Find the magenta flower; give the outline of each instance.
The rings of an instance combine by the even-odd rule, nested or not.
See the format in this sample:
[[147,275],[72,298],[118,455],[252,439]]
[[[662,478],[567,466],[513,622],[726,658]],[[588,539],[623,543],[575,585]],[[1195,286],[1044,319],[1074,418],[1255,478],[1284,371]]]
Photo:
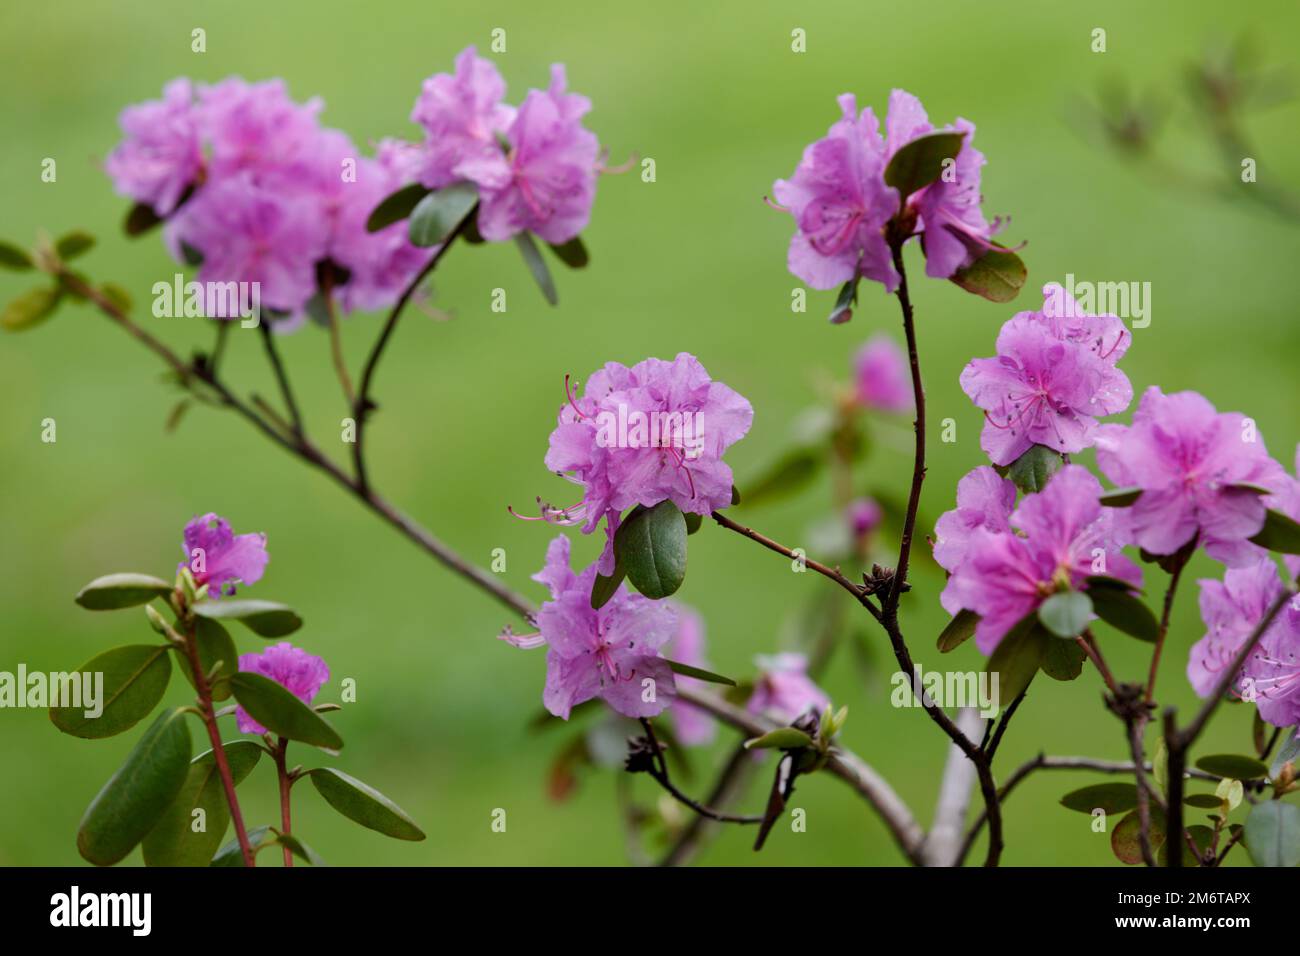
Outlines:
[[1197,535],[1208,554],[1234,567],[1253,562],[1260,552],[1246,540],[1262,529],[1266,508],[1258,492],[1237,486],[1244,484],[1281,490],[1287,475],[1270,457],[1252,422],[1238,413],[1220,413],[1201,395],[1189,391],[1166,395],[1154,385],[1144,393],[1130,426],[1105,425],[1097,433],[1097,459],[1100,470],[1118,486],[1136,486],[1143,491],[1126,515],[1135,543],[1152,554],[1174,554]]
[[557,64],[552,66],[552,80],[548,91],[530,90],[504,136],[508,149],[474,165],[467,174],[480,185],[481,204],[477,221],[480,233],[488,241],[503,241],[527,229],[551,244],[561,244],[577,236],[587,226],[595,196],[595,184],[599,169],[599,144],[596,135],[582,127],[581,119],[590,109],[590,101],[584,96],[567,93],[564,66]]
[[876,333],[858,352],[855,359],[856,396],[858,403],[864,407],[902,413],[910,411],[913,407],[913,394],[906,356],[890,337],[883,333]]
[[1122,554],[1113,529],[1113,510],[1101,507],[1099,481],[1080,465],[1066,465],[1041,492],[1027,496],[1010,516],[1010,524],[1021,535],[978,528],[966,539],[964,553],[945,591],[945,607],[952,605],[971,610],[981,617],[975,633],[976,644],[983,653],[990,655],[1008,631],[1052,595],[1063,589],[1088,590],[1088,578],[1096,574],[1119,579],[1137,588],[1141,583],[1141,570]]
[[269,560],[264,533],[233,534],[229,522],[214,513],[207,513],[190,521],[184,528],[184,551],[187,559],[179,565],[189,568],[197,585],[207,585],[209,599],[235,594],[235,581],[248,586],[259,581]]
[[613,362],[592,374],[580,399],[572,394],[559,411],[558,424],[550,436],[546,467],[583,487],[582,502],[565,509],[543,508],[543,518],[557,524],[583,523],[583,533],[591,533],[605,519],[609,541],[599,564],[601,574],[613,572],[612,540],[621,514],[635,505],[651,506],[671,499],[683,512],[707,515],[730,504],[733,484],[731,468],[721,459],[725,451],[748,432],[754,414],[750,402],[729,387],[711,379],[696,357],[680,352],[672,362],[649,358],[630,368]]
[[[1010,521],[1015,505],[1016,486],[989,466],[980,466],[963,477],[957,485],[956,508],[942,514],[936,523],[933,550],[935,561],[951,574],[955,573],[970,553],[971,540],[980,530],[995,534],[1012,533]],[[940,598],[942,606],[952,614],[956,614],[962,606],[951,576]]]
[[536,615],[538,634],[521,636],[508,632],[500,636],[514,646],[525,648],[547,646],[547,677],[542,701],[550,713],[567,720],[573,706],[599,696],[618,713],[634,718],[654,716],[672,704],[676,687],[673,673],[658,650],[673,637],[678,620],[672,606],[629,592],[625,583],[600,610],[592,609],[590,599],[596,573],[594,564],[576,575],[570,568],[570,545],[567,537],[560,535],[549,544],[544,568],[532,578],[550,588],[553,599],[543,604]]
[[426,79],[410,118],[426,130],[426,141],[416,178],[426,186],[437,189],[459,180],[481,181],[482,168],[495,169],[503,153],[499,140],[505,134],[515,116],[514,108],[502,103],[507,86],[492,61],[477,56],[475,46],[469,46],[456,58],[454,74],[440,73]]
[[[808,146],[791,180],[778,180],[774,186],[776,200],[795,216],[797,230],[789,249],[789,269],[813,288],[826,289],[861,277],[880,281],[893,293],[899,281],[883,231],[886,224],[900,213],[898,191],[884,184],[884,171],[896,152],[917,138],[936,132],[917,98],[897,88],[891,92],[884,139],[880,134],[878,121],[869,107],[857,114],[855,97],[848,93],[837,98],[843,115],[823,139]],[[907,214],[913,217],[927,257],[926,275],[947,279],[988,250],[999,223],[988,224],[981,211],[981,168],[986,160],[971,144],[976,127],[960,118],[944,130],[966,133],[950,173],[908,197]]]
[[[703,618],[694,610],[676,602],[671,602],[677,617],[677,626],[674,634],[661,650],[668,659],[699,668],[710,669],[705,653],[705,630]],[[670,710],[674,723],[677,740],[685,746],[700,746],[710,744],[716,736],[716,721],[706,712],[679,699],[673,702]],[[695,678],[675,675],[676,684],[687,686],[704,686]]]
[[[309,706],[320,689],[330,679],[330,671],[324,660],[290,644],[286,641],[274,645],[259,653],[242,654],[239,659],[239,671],[259,674],[279,683]],[[240,705],[235,709],[239,732],[259,735],[267,733],[266,729],[252,718]]]
[[812,710],[819,713],[830,705],[830,699],[807,674],[807,660],[804,655],[795,653],[782,653],[772,656],[760,656],[757,662],[760,673],[746,707],[749,712],[762,715],[779,723],[788,724]]
[[172,80],[164,89],[162,100],[146,102],[124,108],[119,119],[125,138],[106,159],[105,168],[118,193],[151,207],[158,216],[166,216],[174,210],[185,191],[198,180],[203,164],[203,158],[192,88],[188,79]]
[[[1277,480],[1276,493],[1264,499],[1267,506],[1283,513],[1294,520],[1300,521],[1300,445],[1298,445],[1294,462],[1296,477],[1283,473]],[[1292,579],[1300,577],[1300,555],[1282,554],[1283,563]],[[1263,555],[1263,549],[1259,549]]]
[[1040,312],[1021,312],[1004,324],[996,341],[996,357],[972,359],[959,378],[963,390],[986,415],[980,445],[996,465],[1009,465],[1036,443],[1061,453],[1076,453],[1094,444],[1098,417],[1122,412],[1133,399],[1130,381],[1114,364],[1123,351],[1118,342],[1102,353],[1095,337],[1083,331],[1105,321],[1093,316],[1072,324]]
[[850,530],[855,538],[864,538],[872,533],[880,524],[883,518],[883,512],[878,502],[869,497],[863,497],[852,500],[845,510]]

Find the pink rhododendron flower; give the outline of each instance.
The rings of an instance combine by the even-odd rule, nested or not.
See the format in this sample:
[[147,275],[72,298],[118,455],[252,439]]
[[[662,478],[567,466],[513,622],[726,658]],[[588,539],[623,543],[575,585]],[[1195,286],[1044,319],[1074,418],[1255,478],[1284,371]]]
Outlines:
[[855,537],[864,537],[870,534],[880,525],[883,517],[883,512],[878,502],[868,496],[852,500],[846,510],[850,530]]
[[884,171],[895,153],[916,138],[944,130],[967,134],[948,175],[908,196],[908,215],[913,216],[925,250],[927,275],[946,279],[991,248],[990,238],[999,225],[986,222],[980,207],[982,154],[971,145],[976,127],[962,118],[952,126],[936,131],[917,98],[897,88],[891,92],[884,139],[870,107],[858,114],[855,97],[847,93],[838,98],[843,118],[831,127],[826,137],[808,146],[792,178],[774,184],[775,199],[795,217],[797,230],[789,249],[789,269],[813,288],[826,289],[859,278],[875,279],[893,293],[899,281],[883,231],[886,224],[900,213],[898,191],[884,184]]
[[[1037,443],[1060,453],[1076,453],[1092,445],[1096,438],[1098,417],[1122,412],[1132,401],[1132,387],[1126,375],[1114,366],[1128,337],[1112,342],[1109,318],[1087,316],[1072,320],[1042,312],[1020,312],[1003,325],[997,340],[995,357],[973,359],[959,377],[963,390],[986,415],[980,445],[996,465],[1009,465]],[[1099,342],[1111,344],[1104,352]]]
[[731,468],[721,459],[725,451],[748,432],[754,414],[749,402],[726,385],[712,380],[695,356],[680,352],[672,362],[649,358],[630,368],[612,361],[591,375],[580,398],[571,394],[559,413],[559,423],[550,436],[545,467],[584,487],[580,504],[563,510],[544,506],[543,518],[558,524],[583,523],[583,533],[591,533],[605,519],[609,541],[598,566],[602,575],[613,572],[612,540],[621,514],[635,505],[651,506],[671,499],[683,512],[707,515],[730,504],[733,484]]
[[1098,500],[1102,490],[1099,481],[1080,465],[1067,465],[1058,472],[1041,492],[1027,496],[1011,516],[1010,525],[1022,534],[994,532],[985,528],[976,529],[965,542],[965,556],[957,566],[946,592],[952,603],[981,615],[975,634],[976,644],[984,654],[991,654],[1003,637],[1022,619],[1036,611],[1046,598],[1062,589],[1087,590],[1089,576],[1103,575],[1141,586],[1141,571],[1121,553],[1112,528],[1112,509],[1103,508]]
[[762,715],[780,723],[787,724],[802,716],[810,710],[820,713],[830,706],[830,699],[807,674],[807,660],[804,655],[795,653],[783,653],[772,656],[761,656],[757,662],[760,673],[746,708],[749,712]]
[[[1277,480],[1276,493],[1264,499],[1267,506],[1280,512],[1295,520],[1300,521],[1300,446],[1298,444],[1294,464],[1296,476],[1282,474]],[[1282,559],[1292,580],[1300,576],[1300,555],[1283,554]]]
[[[705,630],[703,618],[694,610],[676,602],[671,602],[677,616],[677,627],[671,639],[661,649],[668,659],[694,667],[709,669],[709,664],[705,655]],[[676,736],[680,743],[687,746],[698,746],[710,744],[716,736],[716,721],[706,712],[681,700],[674,700],[670,712],[673,718]],[[704,683],[694,678],[674,675],[678,685],[702,687]]]
[[209,587],[209,598],[214,599],[235,593],[235,582],[247,585],[255,584],[261,578],[269,558],[266,548],[266,535],[262,533],[233,534],[229,522],[214,513],[208,513],[191,520],[184,528],[184,550],[187,558],[179,567],[189,567],[197,585]]
[[1150,553],[1164,555],[1176,552],[1198,535],[1207,553],[1233,567],[1252,562],[1260,552],[1246,540],[1262,529],[1266,508],[1258,492],[1235,486],[1243,484],[1281,490],[1286,477],[1280,466],[1270,458],[1253,422],[1238,413],[1220,413],[1201,395],[1189,391],[1166,395],[1155,385],[1144,392],[1131,426],[1109,425],[1100,427],[1097,437],[1098,468],[1116,485],[1141,487],[1143,493],[1126,512],[1134,542]]
[[576,574],[570,569],[570,543],[562,534],[549,544],[544,568],[533,579],[550,587],[552,599],[541,606],[535,618],[540,633],[521,637],[508,632],[501,637],[514,646],[525,648],[547,646],[547,677],[543,698],[544,706],[554,715],[567,720],[573,706],[598,696],[618,713],[634,718],[654,716],[673,703],[676,687],[673,673],[659,649],[674,636],[678,619],[671,605],[631,593],[624,583],[602,609],[592,609],[590,599],[596,573],[595,564]]
[[[957,483],[956,508],[942,514],[936,523],[933,550],[935,561],[952,575],[968,557],[972,538],[981,530],[995,534],[1012,533],[1010,519],[1015,506],[1016,486],[989,466],[980,466],[967,474]],[[953,615],[962,608],[951,577],[940,598],[942,606]]]
[[890,337],[883,333],[877,333],[857,353],[855,360],[856,398],[861,406],[893,412],[909,412],[913,407],[913,392],[906,356]]
[[515,116],[515,109],[503,103],[506,85],[493,62],[478,56],[473,45],[457,56],[454,74],[440,73],[426,79],[411,115],[411,120],[425,128],[427,136],[416,178],[426,186],[437,189],[459,180],[480,181],[480,167],[494,167],[502,155],[499,137],[504,136]]
[[[309,706],[321,688],[330,678],[330,670],[323,659],[285,641],[274,645],[259,653],[249,653],[239,656],[239,671],[256,673],[276,681]],[[268,730],[254,720],[240,705],[235,709],[239,732],[262,735]]]
[[200,122],[210,155],[209,172],[213,179],[248,173],[254,182],[267,187],[298,187],[304,177],[310,177],[310,168],[320,141],[319,115],[324,105],[318,97],[300,105],[293,101],[283,80],[276,79],[250,84],[240,77],[230,77],[214,85],[198,87]]
[[162,100],[146,102],[124,108],[119,120],[125,138],[106,159],[105,168],[118,193],[151,207],[158,216],[166,216],[174,210],[185,191],[198,180],[203,164],[203,156],[191,82],[186,79],[176,79],[165,86]]

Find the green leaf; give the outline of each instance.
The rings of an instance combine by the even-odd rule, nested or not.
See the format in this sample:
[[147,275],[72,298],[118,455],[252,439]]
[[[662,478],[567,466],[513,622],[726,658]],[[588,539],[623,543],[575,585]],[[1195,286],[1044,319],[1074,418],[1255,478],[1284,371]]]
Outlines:
[[997,706],[1007,706],[1024,691],[1040,668],[1046,654],[1047,642],[1054,639],[1039,624],[1036,617],[1031,614],[1016,625],[1001,640],[986,664],[986,672],[997,677]]
[[1260,761],[1252,757],[1229,754],[1219,754],[1200,758],[1195,764],[1198,768],[1210,774],[1244,781],[1262,778],[1268,774],[1268,767]]
[[430,192],[418,201],[411,212],[408,229],[410,241],[416,246],[429,247],[443,243],[455,232],[472,212],[478,203],[478,194],[473,184],[465,182],[451,184],[438,190]]
[[1246,820],[1243,839],[1252,859],[1257,866],[1278,867],[1294,867],[1300,864],[1300,809],[1292,804],[1274,800],[1256,804]]
[[[1138,812],[1134,810],[1124,817],[1115,827],[1111,835],[1111,844],[1113,852],[1120,861],[1129,865],[1143,864],[1140,836],[1140,821]],[[1166,827],[1164,813],[1153,802],[1149,807],[1149,840],[1153,854],[1157,853],[1164,844]]]
[[1087,786],[1070,792],[1060,798],[1061,805],[1069,809],[1088,814],[1099,808],[1108,814],[1120,813],[1135,808],[1138,802],[1137,786],[1133,783],[1113,782]]
[[425,838],[425,834],[405,812],[386,796],[364,783],[334,768],[318,768],[309,772],[314,787],[331,806],[344,816],[363,826],[397,839],[419,842]]
[[955,159],[962,147],[964,132],[940,132],[919,137],[898,150],[890,160],[884,173],[885,183],[899,190],[900,202],[904,202],[913,193],[938,180],[944,170],[944,161]]
[[21,294],[6,305],[0,315],[0,326],[10,332],[21,331],[34,327],[52,315],[59,301],[60,294],[57,288],[35,288]]
[[282,685],[260,674],[240,671],[229,680],[236,700],[253,719],[274,733],[289,739],[336,751],[342,748],[343,742],[335,729],[321,716]]
[[[230,819],[229,807],[213,751],[209,750],[191,760],[186,778],[176,798],[167,808],[142,843],[144,862],[149,866],[207,866],[220,847]],[[247,777],[262,756],[263,749],[252,740],[240,740],[223,745],[233,782],[236,786]],[[195,828],[201,822],[203,828],[196,833]]]
[[600,609],[612,598],[625,578],[625,570],[616,562],[614,574],[609,576],[597,574],[593,584],[590,601],[591,609]]
[[130,294],[119,285],[112,283],[104,283],[100,288],[101,293],[119,312],[126,314],[130,312],[133,304]]
[[844,284],[838,293],[835,305],[827,320],[832,324],[844,324],[851,320],[857,300],[858,280],[854,279]]
[[682,676],[689,677],[708,682],[726,685],[734,687],[738,686],[736,681],[732,679],[704,669],[676,661],[668,660],[666,662],[674,673]]
[[1270,778],[1276,778],[1286,763],[1290,762],[1296,767],[1300,767],[1300,738],[1297,738],[1297,734],[1300,730],[1300,726],[1294,726],[1283,730],[1281,737],[1281,744],[1271,764],[1269,771]]
[[1219,809],[1222,804],[1222,800],[1216,795],[1207,793],[1189,794],[1184,799],[1184,804],[1190,806],[1201,809]]
[[1055,680],[1064,682],[1073,681],[1081,675],[1086,657],[1084,650],[1075,640],[1048,640],[1045,644],[1043,661],[1040,666],[1043,673]]
[[1300,554],[1300,524],[1288,516],[1273,509],[1267,509],[1264,525],[1258,533],[1248,540],[1271,551],[1286,554]]
[[1064,463],[1060,455],[1051,449],[1041,445],[1034,445],[1004,469],[998,469],[1004,472],[1004,476],[1013,482],[1022,494],[1030,494],[1042,491],[1052,477],[1063,467]]
[[765,749],[794,750],[808,747],[813,744],[813,740],[807,733],[792,727],[781,727],[768,732],[759,737],[745,741],[744,745],[746,749]]
[[673,502],[665,500],[652,508],[633,513],[620,526],[615,536],[614,545],[616,559],[625,569],[628,580],[644,595],[653,599],[661,599],[676,592],[684,580],[687,561],[686,523],[681,512]]
[[297,837],[291,834],[281,833],[277,831],[274,842],[288,848],[291,853],[310,865],[315,866],[322,866],[326,865],[323,859],[313,850]]
[[938,638],[937,645],[939,651],[945,653],[950,652],[971,637],[975,631],[980,619],[979,615],[967,609],[962,609],[951,619]]
[[556,256],[567,266],[574,269],[580,269],[586,267],[589,263],[589,256],[581,237],[575,237],[562,244],[548,244]]
[[1078,636],[1087,626],[1093,615],[1093,605],[1088,593],[1080,591],[1066,591],[1051,595],[1038,609],[1038,620],[1055,636],[1068,639]]
[[558,294],[548,266],[542,256],[531,234],[525,231],[517,234],[515,238],[516,243],[525,262],[548,304],[554,306],[558,304]]
[[151,230],[163,222],[163,218],[157,215],[151,206],[144,203],[136,203],[128,211],[123,224],[123,230],[128,237],[137,237]]
[[182,241],[180,244],[180,252],[185,263],[190,266],[195,267],[202,265],[204,258],[203,252],[197,248],[189,244]]
[[1139,487],[1126,487],[1105,492],[1100,497],[1099,501],[1104,506],[1115,508],[1124,508],[1132,506],[1142,495],[1143,489]]
[[703,524],[704,515],[697,513],[684,513],[687,529],[687,534],[692,535],[699,531]]
[[1006,303],[1015,299],[1027,280],[1027,270],[1023,262],[1015,253],[1005,249],[995,248],[987,251],[971,265],[958,271],[950,279],[962,289],[997,303]]
[[[215,867],[244,867],[241,848],[237,836],[223,845],[208,866]],[[263,825],[247,830],[247,837],[254,854],[262,847],[276,842],[276,834],[272,831],[271,827]]]
[[168,645],[128,645],[111,649],[93,658],[78,669],[77,674],[89,674],[98,685],[98,675],[102,674],[101,712],[98,717],[86,717],[85,706],[50,708],[50,719],[59,730],[70,735],[86,739],[101,739],[126,731],[152,712],[162,698],[170,679],[171,665]]
[[[217,679],[211,683],[212,698],[217,701],[228,699],[231,695],[229,680],[238,670],[239,653],[229,632],[216,621],[200,617],[195,620],[195,640],[201,667],[205,675],[211,674],[214,667],[220,661],[222,665]],[[191,686],[195,686],[187,655],[182,651],[183,665],[180,669]]]
[[745,505],[750,506],[756,503],[787,496],[800,490],[812,482],[822,467],[824,457],[809,448],[797,448],[786,453],[756,480],[748,486],[745,496]]
[[222,600],[199,602],[192,607],[197,616],[217,620],[233,619],[238,620],[259,636],[270,638],[285,636],[299,629],[303,621],[291,607],[275,602],[260,600]]
[[91,610],[113,610],[145,604],[154,599],[168,595],[173,589],[172,585],[163,580],[149,575],[132,573],[118,573],[97,578],[82,588],[75,597],[75,602],[82,607]]
[[0,240],[0,267],[13,271],[28,271],[34,267],[34,261],[28,252],[16,245]]
[[88,233],[77,230],[69,233],[59,238],[55,244],[55,249],[61,259],[65,261],[69,261],[83,254],[93,247],[96,241],[94,237]]
[[78,831],[77,844],[81,856],[89,862],[103,866],[118,863],[146,836],[182,788],[188,773],[191,741],[184,713],[177,707],[161,713],[133,749],[122,766],[103,787],[85,812]]
[[414,183],[403,187],[383,199],[368,216],[366,223],[366,230],[371,233],[379,231],[409,217],[418,204],[431,192],[428,188],[418,183]]
[[1158,636],[1159,625],[1155,616],[1142,600],[1129,592],[1112,587],[1094,587],[1089,589],[1093,610],[1100,619],[1121,632],[1146,642],[1154,642]]

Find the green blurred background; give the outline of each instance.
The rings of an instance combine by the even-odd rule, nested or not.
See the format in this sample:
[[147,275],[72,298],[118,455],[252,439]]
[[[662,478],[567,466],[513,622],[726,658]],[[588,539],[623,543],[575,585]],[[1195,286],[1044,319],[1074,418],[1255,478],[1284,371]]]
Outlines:
[[[505,506],[570,493],[541,463],[566,374],[688,350],[754,403],[754,429],[729,455],[741,485],[776,454],[822,378],[848,378],[851,352],[877,328],[899,337],[897,305],[871,283],[850,325],[825,324],[834,293],[812,293],[808,314],[792,314],[785,253],[792,222],[761,199],[837,116],[834,96],[849,90],[881,112],[893,85],[919,94],[936,123],[961,114],[978,124],[987,212],[1013,216],[1007,238],[1024,241],[1031,282],[1016,307],[1035,308],[1040,283],[1065,277],[1152,282],[1153,318],[1123,362],[1136,388],[1201,389],[1222,408],[1249,412],[1284,461],[1300,435],[1293,280],[1300,231],[1256,210],[1179,190],[1143,177],[1084,136],[1069,104],[1116,76],[1173,96],[1182,70],[1208,44],[1254,33],[1270,62],[1288,65],[1283,43],[1300,32],[1300,9],[1290,0],[1220,3],[828,3],[797,11],[788,4],[612,3],[555,11],[534,3],[185,2],[114,4],[55,1],[0,9],[2,237],[29,243],[39,230],[91,229],[102,241],[82,267],[131,291],[144,324],[182,350],[208,343],[207,329],[147,316],[150,285],[176,271],[156,237],[129,243],[117,230],[125,208],[99,169],[124,104],[155,97],[168,78],[285,77],[295,98],[324,97],[324,120],[362,141],[415,134],[407,118],[421,81],[503,26],[509,51],[496,57],[514,101],[546,81],[549,62],[567,63],[571,87],[594,100],[589,122],[617,163],[633,152],[656,159],[657,183],[635,174],[603,178],[587,240],[594,261],[584,274],[557,270],[561,307],[546,308],[512,247],[456,248],[437,275],[438,303],[454,320],[408,315],[379,378],[370,465],[380,490],[475,562],[506,548],[509,583],[531,595],[550,529],[510,518]],[[429,560],[338,490],[225,413],[196,408],[170,436],[162,428],[174,397],[155,360],[90,309],[66,308],[48,326],[0,342],[0,669],[70,669],[108,646],[150,639],[142,613],[86,614],[70,598],[92,576],[125,568],[167,575],[180,557],[180,528],[194,514],[215,509],[242,531],[266,530],[273,560],[255,595],[293,603],[308,621],[294,640],[326,658],[334,674],[321,699],[337,699],[339,678],[356,678],[359,700],[334,716],[348,744],[337,764],[388,793],[423,825],[427,843],[393,842],[342,820],[309,787],[297,791],[296,831],[333,864],[619,864],[626,859],[612,771],[587,772],[567,803],[546,798],[546,769],[568,734],[526,729],[539,708],[545,661],[493,640],[509,614]],[[73,836],[84,808],[140,732],[94,743],[59,735],[41,710],[0,710],[0,864],[78,864]],[[737,537],[710,526],[692,540],[690,575],[680,597],[706,614],[715,668],[745,675],[755,654],[777,650],[783,622],[818,582]],[[969,357],[990,354],[998,326],[1014,311],[923,278],[920,254],[909,257],[932,417],[957,420],[957,443],[932,442],[923,509],[929,520],[951,505],[956,478],[979,463],[979,414],[958,390],[957,375]],[[921,712],[888,706],[889,648],[871,629],[876,675],[867,681],[842,651],[825,684],[851,710],[845,741],[885,774],[928,824],[946,746]],[[748,849],[752,831],[724,833],[701,859],[712,864],[900,863],[883,826],[834,778],[801,783],[807,833],[779,828],[759,857]],[[1037,681],[999,754],[1002,773],[1038,751],[1123,758],[1121,734],[1090,671],[1071,685]],[[1117,865],[1087,818],[1058,807],[1056,797],[1097,777],[1062,773],[1033,777],[1006,806],[1006,864]],[[282,342],[314,433],[330,449],[344,410],[322,332],[310,327]],[[1294,105],[1256,118],[1261,181],[1300,182]],[[923,563],[904,621],[921,666],[938,668],[939,575]],[[790,501],[745,513],[756,526],[794,545],[828,508],[828,482]],[[1186,709],[1194,700],[1182,676],[1188,646],[1202,633],[1190,587],[1177,611],[1160,696]],[[885,433],[857,477],[860,487],[905,488],[911,462],[906,428]],[[273,394],[254,339],[235,334],[226,371],[246,389]],[[1231,707],[1213,724],[1202,753],[1249,746],[1249,712]],[[274,776],[265,762],[241,789],[250,824],[272,821]],[[1185,112],[1173,118],[1168,145],[1191,166],[1217,163]],[[1121,676],[1144,674],[1146,648],[1112,633],[1106,651]],[[354,371],[379,323],[366,315],[343,327]],[[733,740],[696,759],[698,791]],[[0,272],[0,298],[22,292],[25,277]],[[980,667],[969,644],[943,666]],[[58,159],[57,184],[39,181],[42,158]],[[508,289],[509,312],[490,312],[492,288]],[[1092,28],[1108,30],[1108,53],[1090,52]],[[207,53],[190,53],[192,28],[207,29]],[[58,443],[39,441],[43,418],[57,419]],[[792,28],[807,30],[807,54],[790,52]],[[491,832],[492,809],[507,809],[507,832]],[[183,703],[187,686],[175,677],[167,700]],[[598,541],[581,539],[577,556],[593,557]],[[242,651],[259,640],[237,628]]]

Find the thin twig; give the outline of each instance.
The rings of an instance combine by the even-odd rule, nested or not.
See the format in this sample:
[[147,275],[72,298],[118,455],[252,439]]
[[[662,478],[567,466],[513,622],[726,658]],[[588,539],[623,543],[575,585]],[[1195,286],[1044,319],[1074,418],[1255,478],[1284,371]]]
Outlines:
[[650,720],[641,717],[640,722],[646,733],[647,740],[651,748],[653,760],[657,768],[646,771],[656,782],[677,801],[700,815],[716,822],[748,825],[761,824],[765,818],[761,815],[737,815],[724,812],[705,805],[685,794],[672,783],[662,747],[655,734]]

